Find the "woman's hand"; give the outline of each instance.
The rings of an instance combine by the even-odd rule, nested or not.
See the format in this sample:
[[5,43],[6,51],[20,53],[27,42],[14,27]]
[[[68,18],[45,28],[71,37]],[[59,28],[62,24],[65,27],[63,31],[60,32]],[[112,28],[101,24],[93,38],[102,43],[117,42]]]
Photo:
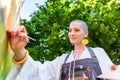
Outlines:
[[117,69],[117,67],[114,63],[111,67],[112,72],[113,71]]
[[16,60],[19,60],[23,58],[26,54],[25,49],[26,44],[27,46],[28,40],[28,39],[26,30],[24,26],[19,26],[15,28],[10,28],[12,29],[8,30],[8,37],[10,41],[10,45],[12,50],[13,50],[15,57],[16,55]]

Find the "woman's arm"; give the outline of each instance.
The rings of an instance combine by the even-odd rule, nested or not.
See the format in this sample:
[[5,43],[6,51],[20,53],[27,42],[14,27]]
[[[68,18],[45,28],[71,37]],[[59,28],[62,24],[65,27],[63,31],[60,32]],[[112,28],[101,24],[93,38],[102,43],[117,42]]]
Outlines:
[[[61,66],[63,64],[64,60],[64,59],[66,55],[62,55],[62,56],[57,58],[54,60],[50,62],[51,61],[46,61],[43,65],[41,62],[37,61],[34,61],[28,54],[28,56],[25,61],[19,64],[15,64],[14,66],[11,70],[6,79],[7,80],[51,80],[49,79],[55,80],[59,78]],[[16,29],[11,29],[8,31],[10,42],[10,44],[15,56],[15,59],[13,59],[17,62],[22,61],[20,60],[24,59],[25,56],[26,58],[26,52],[25,47],[27,44],[28,40],[27,33],[24,27],[18,26],[20,27],[14,28]]]

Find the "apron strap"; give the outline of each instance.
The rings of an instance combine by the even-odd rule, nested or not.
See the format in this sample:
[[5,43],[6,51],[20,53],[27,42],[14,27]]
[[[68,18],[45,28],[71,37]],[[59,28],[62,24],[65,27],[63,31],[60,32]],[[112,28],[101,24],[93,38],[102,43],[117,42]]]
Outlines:
[[99,62],[93,50],[89,47],[87,47],[88,50],[92,58],[93,63],[95,63],[97,68],[97,70],[101,70],[96,72],[98,73],[96,74],[102,74],[102,71],[100,67]]
[[70,52],[66,57],[64,61],[64,64],[66,62],[70,55]]

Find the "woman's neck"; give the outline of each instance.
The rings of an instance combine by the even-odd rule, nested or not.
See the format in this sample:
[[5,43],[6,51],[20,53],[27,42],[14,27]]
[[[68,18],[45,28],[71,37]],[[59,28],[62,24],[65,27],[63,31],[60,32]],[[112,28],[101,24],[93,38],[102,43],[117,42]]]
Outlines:
[[76,44],[78,45],[74,45],[74,49],[75,51],[80,50],[84,50],[85,49],[85,45],[81,44]]
[[83,44],[79,45],[81,44],[77,45],[74,45],[74,49],[73,54],[74,60],[80,59],[79,58],[80,56],[85,49],[85,45],[81,45]]

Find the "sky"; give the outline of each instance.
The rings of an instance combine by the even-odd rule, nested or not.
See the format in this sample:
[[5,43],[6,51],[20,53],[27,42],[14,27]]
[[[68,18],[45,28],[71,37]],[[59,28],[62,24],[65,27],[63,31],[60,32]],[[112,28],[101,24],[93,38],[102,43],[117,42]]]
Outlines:
[[21,9],[21,19],[25,19],[30,20],[30,19],[29,15],[32,14],[36,9],[37,11],[37,8],[35,4],[35,3],[39,3],[40,5],[44,5],[45,0],[25,0],[23,5]]

